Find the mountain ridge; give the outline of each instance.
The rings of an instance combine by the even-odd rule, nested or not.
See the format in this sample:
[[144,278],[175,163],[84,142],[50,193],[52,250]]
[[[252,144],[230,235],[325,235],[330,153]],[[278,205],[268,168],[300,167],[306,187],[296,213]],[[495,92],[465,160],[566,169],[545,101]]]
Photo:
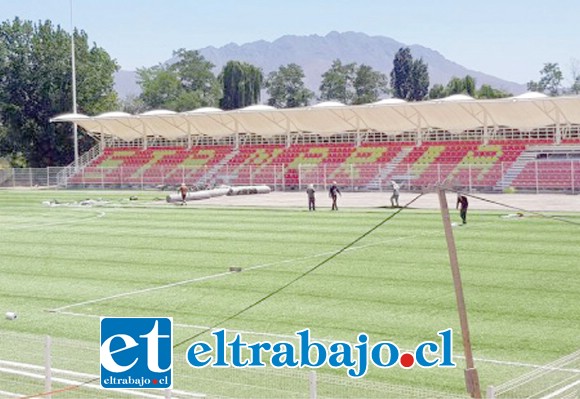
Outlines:
[[[409,47],[414,58],[422,58],[428,65],[431,86],[437,83],[445,85],[454,76],[462,78],[467,75],[473,76],[478,87],[484,83],[516,95],[526,91],[525,85],[506,80],[465,67],[444,57],[440,52],[417,44],[408,45],[385,36],[372,36],[359,32],[341,32],[333,31],[324,36],[314,34],[301,36],[297,35],[284,35],[272,41],[260,40],[248,43],[238,44],[232,42],[220,47],[210,46],[198,50],[206,59],[215,65],[214,70],[216,75],[229,60],[236,60],[246,62],[261,68],[266,75],[282,66],[294,62],[303,68],[305,75],[304,84],[311,90],[318,94],[323,72],[327,71],[335,59],[340,59],[344,63],[354,62],[367,65],[389,76],[394,56],[401,47]],[[120,96],[125,97],[129,94],[138,95],[140,89],[136,82],[136,75],[133,71],[133,82],[130,82],[132,71],[119,71],[115,77],[115,84]],[[168,59],[169,64],[176,59]]]

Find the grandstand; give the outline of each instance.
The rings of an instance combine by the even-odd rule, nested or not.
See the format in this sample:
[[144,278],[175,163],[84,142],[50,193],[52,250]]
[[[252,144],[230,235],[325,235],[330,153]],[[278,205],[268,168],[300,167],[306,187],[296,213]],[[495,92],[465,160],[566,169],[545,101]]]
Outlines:
[[575,193],[580,185],[580,97],[547,97],[535,93],[499,100],[478,100],[458,94],[441,100],[412,103],[392,99],[361,106],[348,106],[338,103],[323,103],[307,108],[281,110],[259,105],[233,111],[205,108],[184,113],[158,110],[136,115],[109,113],[93,117],[69,113],[55,118],[52,122],[75,122],[100,141],[91,156],[85,156],[78,170],[71,166],[61,174],[58,184],[76,187],[92,187],[139,188],[176,185],[184,181],[191,185],[242,184],[266,184],[280,190],[295,190],[311,183],[326,187],[327,182],[335,180],[345,189],[363,191],[387,189],[391,180],[399,181],[403,188],[412,190],[451,178],[457,185],[469,190],[501,192],[507,190],[529,191],[554,190]]

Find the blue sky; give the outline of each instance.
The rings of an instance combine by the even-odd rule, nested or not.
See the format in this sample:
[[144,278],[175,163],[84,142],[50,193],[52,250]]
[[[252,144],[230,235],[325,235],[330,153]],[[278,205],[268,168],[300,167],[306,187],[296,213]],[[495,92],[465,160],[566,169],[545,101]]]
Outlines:
[[[580,0],[541,1],[535,0],[481,0],[477,1],[425,0],[323,0],[218,0],[72,0],[74,26],[86,31],[90,41],[105,49],[126,70],[152,66],[171,58],[172,51],[180,48],[197,49],[212,45],[218,47],[232,42],[240,44],[263,39],[270,41],[287,34],[300,35],[325,35],[331,31],[353,31],[389,37],[408,45],[418,44],[437,50],[447,58],[466,67],[520,83],[539,79],[539,71],[545,62],[558,62],[568,85],[574,66],[580,73],[580,35],[577,30],[580,11]],[[70,0],[0,0],[0,21],[11,20],[15,17],[35,21],[49,19],[69,31],[71,24]]]

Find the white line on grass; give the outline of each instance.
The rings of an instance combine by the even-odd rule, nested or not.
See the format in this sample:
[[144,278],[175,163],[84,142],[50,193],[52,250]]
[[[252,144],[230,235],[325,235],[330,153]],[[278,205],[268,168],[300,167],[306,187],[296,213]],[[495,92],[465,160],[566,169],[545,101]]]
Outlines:
[[173,283],[160,286],[152,287],[145,288],[140,290],[132,291],[86,301],[72,304],[68,305],[58,308],[49,310],[51,312],[60,312],[63,310],[75,307],[116,299],[133,295],[143,293],[169,288],[201,281],[204,281],[224,276],[229,275],[234,272],[225,272],[196,278],[187,280],[180,281]]
[[[145,293],[168,288],[214,279],[238,273],[229,271],[210,275],[204,276],[163,285],[136,290],[90,300],[71,304],[61,307],[48,310],[51,312],[58,312],[75,307],[102,302],[138,294]],[[309,260],[319,257],[328,256],[337,252],[335,251],[329,251],[312,255],[295,258],[243,268],[244,272],[302,261]],[[393,242],[415,237],[414,235],[410,237],[401,237],[373,244],[369,244],[358,247],[352,247],[347,250],[356,250],[363,249],[370,246],[382,244],[386,242]]]
[[[562,368],[523,362],[512,361],[492,359],[475,357],[474,360],[479,362],[496,364],[504,366],[511,366],[531,368],[546,370],[570,372],[573,373],[580,374],[580,369],[570,368]],[[298,339],[296,335],[292,335],[275,333],[261,332],[246,330],[232,329],[224,328],[227,332],[275,338],[288,339]],[[183,328],[200,330],[202,331],[211,329],[209,326],[194,325],[183,323],[175,323],[173,326]],[[100,318],[100,315],[63,311],[58,313],[61,314],[75,317],[96,318]],[[332,343],[336,340],[312,337],[311,340],[328,343]],[[459,359],[465,359],[464,355],[454,354],[453,357]],[[414,352],[414,349],[408,349],[400,348],[402,352]]]
[[[126,292],[67,305],[57,308],[47,310],[51,312],[58,312],[75,307],[98,303],[139,294],[155,291],[198,282],[206,281],[227,276],[238,273],[229,271],[180,281],[160,286],[150,287],[138,290]],[[321,253],[269,263],[242,268],[244,272],[250,271],[303,261],[333,255],[338,251],[327,251]],[[342,253],[364,249],[370,247],[398,241],[403,241],[434,233],[428,232],[402,237],[398,237],[373,243],[358,246],[354,246],[347,249]],[[440,231],[437,231],[436,234],[444,234]],[[493,222],[487,222],[486,224]]]

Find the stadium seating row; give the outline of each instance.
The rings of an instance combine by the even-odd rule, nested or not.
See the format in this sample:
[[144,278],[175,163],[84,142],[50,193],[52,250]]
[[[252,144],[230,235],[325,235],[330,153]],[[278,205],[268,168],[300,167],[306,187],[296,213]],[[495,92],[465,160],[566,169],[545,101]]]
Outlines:
[[[352,143],[280,145],[245,145],[236,150],[233,146],[199,146],[189,149],[181,147],[157,147],[145,149],[127,147],[121,148],[108,148],[69,182],[73,184],[98,184],[106,180],[108,184],[128,185],[133,184],[151,185],[178,184],[184,180],[190,184],[221,183],[234,184],[271,184],[275,180],[286,186],[295,186],[312,182],[319,184],[335,180],[358,189],[385,187],[391,179],[408,181],[412,186],[425,186],[450,177],[459,185],[474,187],[495,187],[529,145],[546,145],[545,140],[527,141],[501,140],[484,145],[477,141],[453,141],[429,142],[418,146],[410,142],[364,143],[357,147]],[[545,165],[540,171],[524,168],[512,182],[525,186],[537,184],[539,178],[544,183],[558,180],[557,187],[575,180],[580,181],[580,171],[575,176],[569,172],[561,173],[544,171]]]

